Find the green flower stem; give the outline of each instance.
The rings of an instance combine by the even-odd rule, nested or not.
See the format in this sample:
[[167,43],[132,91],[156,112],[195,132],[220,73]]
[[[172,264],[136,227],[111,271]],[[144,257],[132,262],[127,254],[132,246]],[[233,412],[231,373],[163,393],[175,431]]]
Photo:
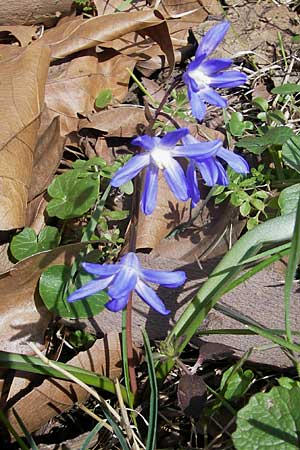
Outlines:
[[[180,354],[197,330],[209,312],[218,301],[228,285],[242,268],[239,264],[244,260],[256,254],[263,245],[268,244],[274,244],[292,239],[294,229],[296,214],[292,213],[287,215],[272,219],[259,225],[240,238],[224,257],[201,288],[179,319],[166,340],[166,347],[175,341],[180,342],[177,349],[177,354]],[[174,365],[174,359],[168,359],[167,361],[158,363],[156,370],[158,380],[162,382]],[[182,340],[177,339],[181,336]]]

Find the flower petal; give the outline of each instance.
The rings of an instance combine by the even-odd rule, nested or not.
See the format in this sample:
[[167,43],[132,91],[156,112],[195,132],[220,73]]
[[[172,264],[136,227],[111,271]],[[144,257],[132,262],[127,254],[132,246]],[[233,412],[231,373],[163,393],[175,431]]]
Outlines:
[[206,162],[201,162],[195,161],[205,182],[208,186],[213,186],[217,183],[218,177],[218,168],[216,164],[216,162],[214,158],[210,158],[205,161]]
[[147,135],[141,135],[143,136],[139,136],[133,139],[131,142],[132,145],[140,147],[149,151],[153,149],[155,145],[155,141],[151,136]]
[[180,286],[184,283],[186,279],[186,275],[184,271],[174,271],[174,272],[158,270],[148,269],[142,269],[141,272],[144,279],[149,282],[161,285],[166,287],[173,288]]
[[201,71],[205,74],[209,76],[215,73],[228,68],[234,62],[230,59],[209,59],[201,64]]
[[112,276],[101,280],[97,279],[91,281],[86,284],[72,293],[70,295],[67,299],[68,302],[73,302],[84,298],[97,293],[105,289],[111,283],[114,278],[114,276]]
[[123,167],[119,169],[113,177],[111,181],[111,186],[118,187],[127,182],[133,178],[145,167],[150,164],[150,153],[144,153],[135,156],[130,159]]
[[124,265],[114,278],[114,279],[109,288],[108,291],[109,296],[113,298],[118,298],[122,296],[127,295],[134,289],[138,279],[138,273],[130,267]]
[[115,274],[116,272],[120,270],[120,264],[104,264],[86,263],[82,263],[82,266],[85,271],[91,274],[96,275],[100,278],[105,278]]
[[223,108],[227,107],[227,100],[225,99],[212,89],[208,87],[198,92],[200,97],[201,95],[202,100],[208,103],[209,104]]
[[188,86],[188,94],[190,102],[192,112],[193,116],[199,120],[200,121],[202,121],[205,115],[206,109],[206,107],[201,97],[190,88]]
[[216,160],[216,162],[215,160],[218,170],[218,176],[216,184],[222,185],[225,186],[229,184],[229,182],[228,177],[226,171],[220,162]]
[[197,141],[196,139],[190,143],[185,143],[185,137],[183,146],[177,146],[169,152],[174,157],[179,157],[196,158],[200,160],[198,161],[205,160],[209,157],[216,155],[222,146],[222,140],[216,140],[204,142]]
[[190,160],[190,162],[188,166],[186,175],[187,181],[188,194],[191,199],[192,203],[192,207],[195,207],[198,202],[199,202],[200,198],[200,192],[199,190],[197,176],[196,171],[195,164],[193,160]]
[[105,307],[109,310],[113,312],[117,312],[121,310],[125,309],[126,306],[128,302],[128,299],[129,295],[128,294],[126,295],[121,297],[115,298],[113,298],[105,304]]
[[227,21],[223,21],[223,22],[213,27],[205,34],[200,43],[195,54],[196,58],[204,54],[207,56],[213,52],[223,39],[229,28],[231,24]]
[[202,65],[203,60],[206,58],[206,55],[204,54],[198,57],[194,57],[196,58],[188,64],[187,69],[187,73],[191,71],[195,70],[201,65]]
[[176,198],[180,200],[185,201],[189,198],[187,190],[186,178],[183,170],[179,163],[174,159],[170,158],[170,160],[167,167],[163,170],[164,176],[170,188],[174,194]]
[[246,160],[242,157],[222,147],[217,153],[217,156],[221,158],[226,161],[231,168],[238,173],[245,174],[249,173],[249,166]]
[[158,171],[159,171],[158,167],[153,164],[151,164],[147,170],[145,178],[144,187],[141,200],[141,208],[144,214],[148,215],[152,213],[156,205],[158,185]]
[[189,134],[189,129],[187,128],[180,128],[173,131],[166,133],[166,134],[160,141],[160,145],[167,147],[171,147],[175,146],[178,141],[188,134]]
[[162,315],[166,315],[170,313],[170,310],[167,309],[162,301],[155,292],[155,291],[140,280],[139,280],[137,284],[135,289],[137,293],[145,303],[146,303],[156,311]]
[[246,83],[248,78],[247,77],[243,72],[232,70],[233,71],[222,72],[218,74],[214,75],[211,76],[210,86],[216,88],[229,88],[238,86],[242,85]]

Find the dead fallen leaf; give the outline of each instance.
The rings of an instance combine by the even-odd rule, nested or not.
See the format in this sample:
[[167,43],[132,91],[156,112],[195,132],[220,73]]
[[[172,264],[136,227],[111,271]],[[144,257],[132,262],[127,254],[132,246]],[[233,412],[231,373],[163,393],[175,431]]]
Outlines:
[[[139,32],[147,28],[158,26],[164,23],[164,20],[160,14],[148,8],[147,10],[121,13],[117,13],[94,17],[86,20],[79,16],[67,21],[60,22],[56,27],[49,30],[45,33],[42,39],[43,43],[50,46],[51,51],[51,55],[53,59],[59,59],[80,51],[91,48],[106,42],[121,38],[128,33],[135,32]],[[152,39],[156,40],[155,34],[152,35],[152,30],[150,30]],[[160,44],[165,46],[168,42]]]
[[69,14],[74,0],[49,0],[41,2],[40,0],[25,0],[20,4],[19,0],[9,0],[11,1],[1,3],[0,18],[0,24],[14,24],[18,25],[41,24],[48,26],[54,25],[63,14]]
[[17,263],[10,271],[0,275],[0,289],[1,293],[0,316],[0,350],[5,351],[27,354],[33,353],[27,343],[28,341],[36,343],[40,346],[43,344],[44,337],[51,315],[45,307],[36,291],[39,278],[43,270],[52,265],[57,264],[70,264],[73,258],[82,248],[84,244],[79,243],[59,247],[53,250],[34,255]]
[[94,55],[90,55],[78,57],[72,60],[50,68],[49,78],[46,85],[46,89],[45,102],[53,118],[59,114],[61,117],[61,132],[63,136],[77,130],[78,120],[78,114],[86,116],[90,114],[94,108],[95,98],[101,90],[107,88],[111,89],[114,99],[120,101],[126,96],[128,89],[129,74],[125,67],[133,68],[135,61],[130,58],[123,55],[116,55],[115,52],[108,51],[99,56]]
[[105,136],[132,137],[137,134],[137,127],[141,124],[146,125],[147,123],[144,112],[144,108],[132,105],[132,106],[125,105],[110,109],[101,111],[92,115],[87,119],[83,119],[79,121],[79,125],[78,127],[79,131],[90,128],[97,130]]
[[0,68],[0,116],[1,126],[0,149],[0,197],[1,201],[0,212],[0,229],[9,229],[23,227],[25,220],[25,214],[29,185],[31,180],[34,149],[36,144],[40,113],[44,98],[44,88],[49,66],[49,52],[47,48],[39,45],[32,45],[19,50],[17,56],[10,59],[2,48],[3,61]]
[[65,139],[61,136],[60,127],[60,117],[55,117],[47,128],[43,130],[43,120],[45,120],[48,126],[48,117],[44,118],[47,113],[47,109],[44,109],[42,116],[42,122],[34,155],[32,178],[32,181],[29,190],[29,195],[28,197],[29,201],[33,199],[46,190],[48,186],[51,182],[62,157],[63,153]]
[[[8,417],[10,422],[19,434],[23,434],[19,427],[11,408],[15,409],[24,422],[29,432],[35,431],[45,424],[52,418],[73,406],[76,403],[82,403],[86,401],[89,395],[87,391],[74,382],[56,379],[48,379],[42,382],[42,384],[34,389],[26,395],[22,396],[17,402],[13,402],[13,396],[20,397],[19,387],[21,374],[19,372],[13,383],[8,401],[10,408],[8,412]],[[113,332],[101,339],[97,340],[93,346],[88,350],[80,353],[75,357],[68,361],[70,365],[83,368],[108,377],[114,379],[120,376],[122,371],[122,361],[120,340],[119,333]]]
[[207,400],[207,390],[206,385],[201,376],[194,374],[184,374],[180,379],[178,386],[177,396],[179,405],[183,412],[186,416],[196,418],[200,416],[205,405]]
[[12,36],[19,42],[21,47],[25,47],[31,43],[36,36],[38,28],[37,26],[11,25],[9,26],[0,26],[0,43],[4,42],[5,44],[7,39],[11,39]]

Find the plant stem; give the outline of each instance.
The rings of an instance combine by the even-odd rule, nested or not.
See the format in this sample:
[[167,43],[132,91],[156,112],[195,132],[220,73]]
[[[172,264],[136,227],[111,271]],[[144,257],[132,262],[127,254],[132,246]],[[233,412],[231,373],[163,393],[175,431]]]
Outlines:
[[[127,351],[128,367],[131,389],[132,393],[135,395],[137,391],[137,384],[134,364],[133,355],[132,332],[132,293],[131,291],[127,305],[126,312],[126,343]],[[138,223],[139,209],[140,192],[139,188],[140,180],[139,176],[134,179],[134,195],[132,205],[132,210],[130,230],[129,247],[129,252],[135,252],[136,250],[137,227]]]

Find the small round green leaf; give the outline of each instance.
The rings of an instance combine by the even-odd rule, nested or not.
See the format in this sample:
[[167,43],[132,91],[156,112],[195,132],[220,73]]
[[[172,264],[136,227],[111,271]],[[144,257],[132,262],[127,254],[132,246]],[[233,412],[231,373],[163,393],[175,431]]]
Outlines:
[[281,215],[285,215],[294,212],[296,212],[300,196],[300,184],[298,183],[284,189],[280,194],[278,200],[278,204],[280,208],[281,212]]
[[[50,266],[46,271],[44,271],[40,279],[39,290],[41,297],[48,310],[58,316],[69,319],[88,318],[93,317],[103,310],[104,306],[108,299],[108,297],[106,293],[102,291],[95,295],[90,296],[86,298],[72,303],[68,303],[67,300],[68,293],[66,287],[70,279],[70,268],[63,265]],[[77,279],[77,285],[73,290],[73,291],[94,278],[87,273],[80,273],[80,275]]]
[[244,217],[248,216],[249,215],[251,210],[251,206],[250,206],[249,202],[245,202],[240,206],[239,211],[240,209],[240,214]]
[[269,393],[259,393],[252,396],[248,404],[237,413],[237,428],[232,437],[234,445],[236,450],[268,450],[272,449],[293,450],[299,450],[300,446],[300,437],[299,433],[300,427],[300,414],[299,410],[300,398],[300,388],[296,386],[291,389],[287,389],[283,387],[273,387]]
[[49,250],[54,248],[58,246],[60,241],[60,234],[58,229],[54,227],[50,226],[45,226],[41,231],[39,234],[38,239],[38,250],[39,252]]
[[97,199],[99,190],[99,182],[97,176],[95,177],[91,174],[87,173],[83,175],[79,170],[71,170],[56,177],[52,182],[48,188],[48,193],[52,198],[47,207],[47,211],[50,217],[55,216],[61,219],[67,219],[79,217],[88,211],[93,206]]
[[14,258],[18,260],[21,260],[34,254],[38,252],[38,248],[37,237],[35,231],[31,228],[25,227],[20,233],[13,237],[10,246],[10,250]]
[[95,106],[98,108],[104,108],[111,102],[112,98],[113,98],[111,89],[103,89],[97,96],[95,102]]
[[127,194],[127,195],[131,195],[133,193],[134,189],[133,183],[130,179],[128,182],[120,186],[120,188],[119,188],[121,192]]
[[231,367],[225,371],[222,377],[220,388],[221,388],[223,396],[228,400],[236,399],[242,397],[246,393],[249,388],[254,376],[253,372],[250,370],[246,370],[244,371],[241,369],[234,373],[233,372],[235,367]]

